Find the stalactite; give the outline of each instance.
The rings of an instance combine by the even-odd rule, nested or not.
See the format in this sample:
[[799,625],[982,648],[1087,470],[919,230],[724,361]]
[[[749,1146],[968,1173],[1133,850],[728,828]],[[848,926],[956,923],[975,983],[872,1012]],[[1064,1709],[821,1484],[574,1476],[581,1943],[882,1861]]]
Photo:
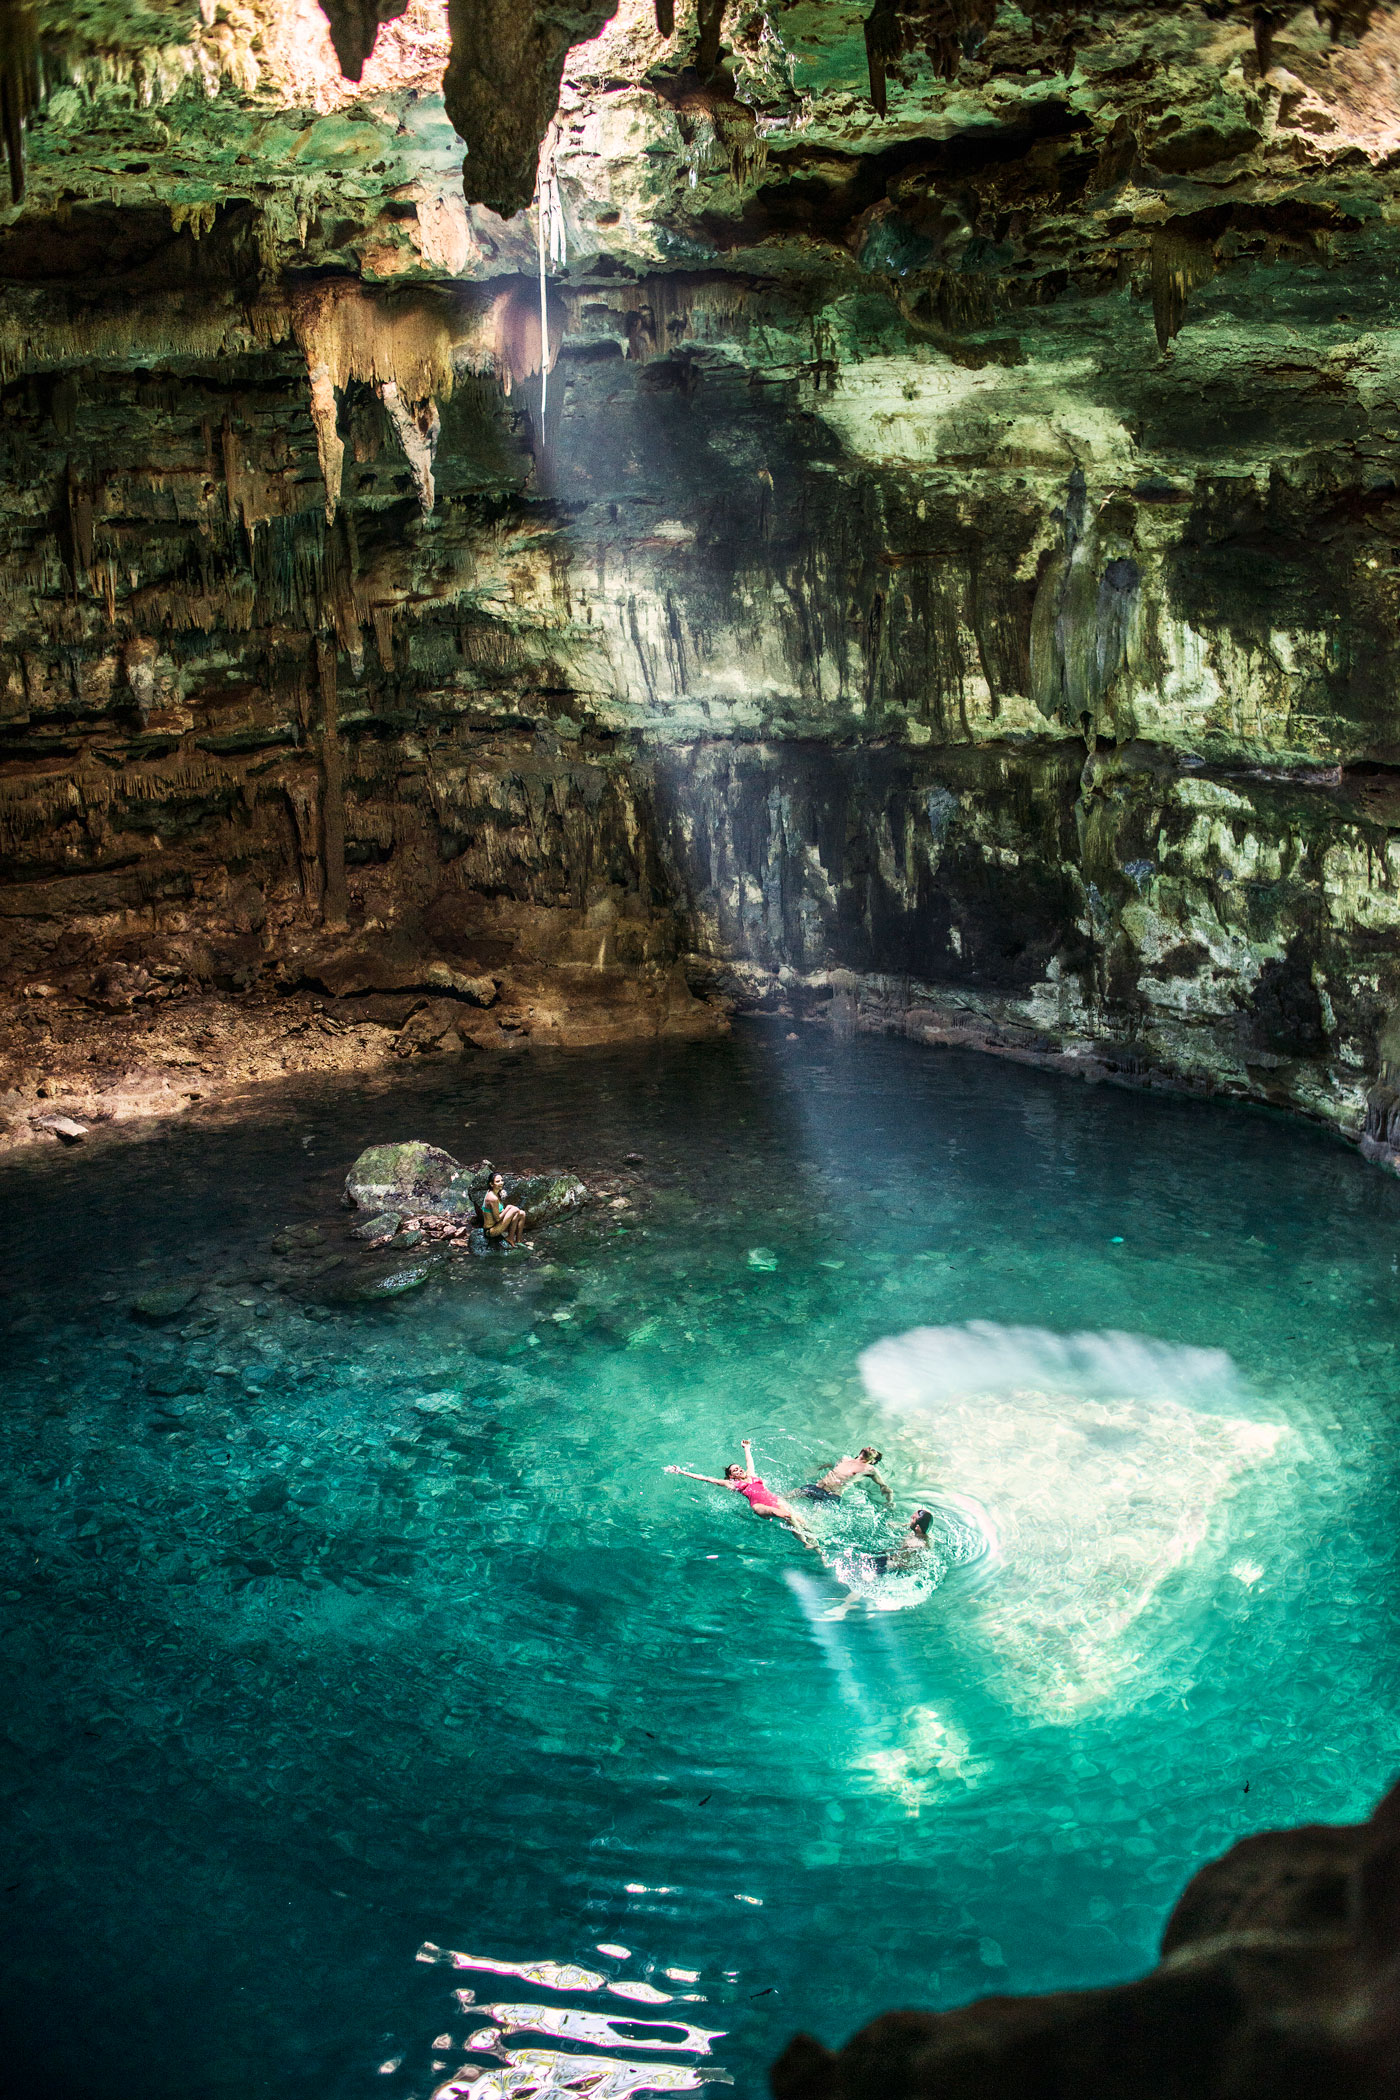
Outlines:
[[169,208],[172,231],[176,233],[188,229],[194,241],[198,242],[206,233],[212,231],[217,219],[217,204],[213,202],[200,202],[190,203],[172,202]]
[[318,675],[322,704],[322,832],[324,877],[323,920],[328,929],[343,930],[348,922],[348,899],[345,858],[345,821],[342,750],[339,742],[336,649],[331,641],[322,637],[317,644]]
[[23,200],[25,183],[25,127],[40,98],[39,51],[35,10],[28,0],[0,0],[0,131],[3,135],[12,203],[17,205]]
[[325,490],[325,516],[328,524],[334,521],[341,491],[345,448],[338,429],[339,405],[332,373],[326,363],[308,359],[310,415],[315,432],[319,459]]
[[314,912],[321,907],[324,891],[321,851],[321,798],[319,781],[310,774],[296,774],[283,780],[283,788],[295,831],[301,887],[306,904]]
[[373,51],[379,28],[385,22],[401,17],[407,10],[408,0],[320,0],[321,8],[329,24],[332,43],[344,78],[358,82],[362,77],[364,66]]
[[591,285],[586,292],[562,292],[568,316],[580,304],[594,309],[603,305],[620,315],[629,358],[639,362],[671,352],[688,332],[694,314],[711,314],[720,325],[735,325],[752,299],[751,289],[738,278],[667,275],[616,285]]
[[127,682],[133,696],[144,727],[155,703],[156,667],[159,651],[158,643],[150,637],[137,637],[129,641],[122,651],[122,660]]
[[339,500],[345,449],[338,430],[337,394],[354,381],[372,384],[380,391],[404,446],[425,510],[432,506],[432,449],[436,441],[436,400],[450,395],[453,383],[454,316],[444,300],[432,296],[376,298],[351,279],[337,279],[302,294],[295,303],[292,328],[306,358],[311,388],[311,410],[326,493],[326,517],[333,521]]
[[669,39],[675,32],[674,0],[655,0],[655,17],[658,33],[663,37]]
[[702,79],[708,78],[718,65],[720,44],[726,0],[698,0],[698,30],[695,65]]
[[[536,286],[521,284],[496,297],[489,319],[489,366],[499,373],[504,390],[509,395],[512,389],[540,372],[542,331],[539,295]],[[548,337],[545,354],[552,371],[561,346],[567,307],[554,295],[546,294]]]
[[887,113],[887,71],[899,55],[902,47],[902,32],[892,0],[877,0],[864,25],[871,102],[877,114],[883,118]]
[[[887,72],[906,50],[923,48],[937,77],[954,79],[965,54],[979,46],[995,20],[998,0],[877,0],[864,25],[871,101],[878,115],[885,116],[887,108]],[[1034,0],[1029,0],[1025,13],[1035,16]]]
[[1213,274],[1214,262],[1208,246],[1177,231],[1169,225],[1154,232],[1151,245],[1151,286],[1154,324],[1159,348],[1164,352],[1183,326],[1189,292]]
[[423,515],[431,514],[435,499],[433,465],[440,428],[440,418],[436,402],[431,399],[410,406],[404,403],[393,381],[384,381],[377,390],[398,436],[411,471]]
[[65,480],[74,587],[81,588],[87,584],[95,556],[95,511],[92,490],[79,476],[71,459],[67,463]]
[[265,349],[285,340],[293,321],[287,302],[274,296],[249,303],[229,289],[201,286],[145,295],[128,294],[104,303],[78,305],[43,288],[10,285],[0,311],[0,382],[22,373],[109,363],[129,367],[159,359],[203,361]]

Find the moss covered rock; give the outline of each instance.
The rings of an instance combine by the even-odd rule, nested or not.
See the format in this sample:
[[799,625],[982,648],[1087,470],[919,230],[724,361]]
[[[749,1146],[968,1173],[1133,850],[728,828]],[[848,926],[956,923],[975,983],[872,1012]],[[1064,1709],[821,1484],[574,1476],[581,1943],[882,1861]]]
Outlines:
[[345,1201],[350,1207],[377,1214],[393,1210],[407,1213],[431,1207],[460,1172],[460,1164],[445,1151],[419,1140],[368,1147],[358,1158],[345,1179]]

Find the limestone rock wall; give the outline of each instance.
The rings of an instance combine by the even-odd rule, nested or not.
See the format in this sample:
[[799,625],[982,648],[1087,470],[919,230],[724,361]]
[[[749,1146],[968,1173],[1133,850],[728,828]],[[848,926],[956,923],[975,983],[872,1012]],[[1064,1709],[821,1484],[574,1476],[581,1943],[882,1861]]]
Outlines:
[[457,35],[447,97],[479,151],[468,205],[444,97],[446,6],[332,8],[263,0],[218,21],[39,8],[25,196],[0,216],[0,979],[12,1000],[45,983],[81,1007],[112,966],[232,997],[422,989],[432,969],[631,988],[684,1017],[697,996],[970,1042],[1296,1106],[1393,1152],[1400,1128],[1400,267],[1396,11],[1090,5],[855,13],[816,0],[776,12],[521,7],[509,25],[543,67],[563,66],[528,209],[503,219],[479,199],[521,203],[544,104],[487,90],[509,39]]

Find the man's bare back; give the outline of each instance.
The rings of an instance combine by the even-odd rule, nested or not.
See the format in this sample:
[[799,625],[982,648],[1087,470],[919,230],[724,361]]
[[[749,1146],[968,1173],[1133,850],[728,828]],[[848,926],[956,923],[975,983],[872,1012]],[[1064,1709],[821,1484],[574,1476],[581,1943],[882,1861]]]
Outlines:
[[887,1503],[893,1503],[893,1493],[876,1470],[883,1454],[874,1447],[863,1447],[858,1456],[844,1456],[815,1482],[797,1491],[809,1500],[838,1501],[846,1487],[854,1480],[868,1478],[879,1488]]

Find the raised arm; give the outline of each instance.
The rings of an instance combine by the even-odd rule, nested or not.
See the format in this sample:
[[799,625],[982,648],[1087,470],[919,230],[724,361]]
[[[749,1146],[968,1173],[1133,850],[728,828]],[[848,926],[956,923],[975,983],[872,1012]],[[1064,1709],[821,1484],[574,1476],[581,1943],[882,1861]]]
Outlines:
[[731,1485],[728,1481],[711,1476],[705,1476],[686,1468],[676,1465],[668,1465],[663,1470],[668,1473],[681,1475],[705,1483],[727,1488]]
[[745,1439],[742,1443],[746,1472],[746,1480],[751,1481],[758,1477],[754,1470],[752,1459],[752,1449],[751,1440]]

